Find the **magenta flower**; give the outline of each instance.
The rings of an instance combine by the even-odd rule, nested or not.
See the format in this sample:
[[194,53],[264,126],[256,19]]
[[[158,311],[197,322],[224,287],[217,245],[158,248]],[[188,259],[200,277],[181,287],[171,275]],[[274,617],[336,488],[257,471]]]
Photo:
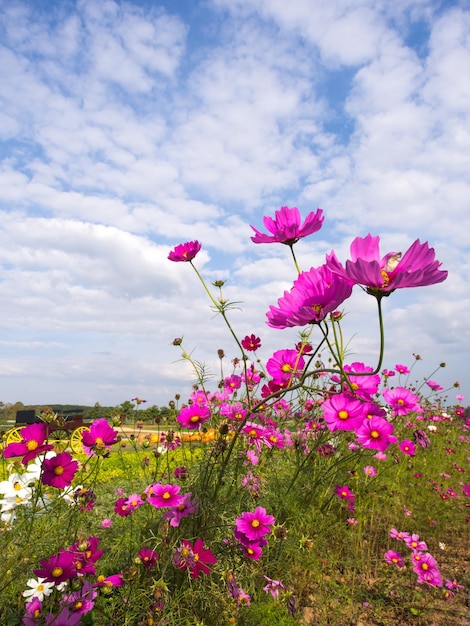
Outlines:
[[25,608],[25,613],[22,619],[23,626],[37,626],[39,620],[43,614],[43,605],[41,599],[40,601],[38,597],[34,597],[26,603]]
[[[381,380],[380,375],[376,374],[366,375],[364,374],[373,372],[373,368],[361,362],[355,362],[350,365],[344,365],[344,370],[348,375],[348,379],[354,391],[354,394],[359,397],[366,400],[370,400],[372,396],[376,394]],[[339,382],[339,377],[336,375],[331,378],[336,382]],[[357,376],[353,374],[361,374]],[[345,383],[345,390],[347,387]]]
[[429,248],[428,244],[416,240],[404,254],[400,252],[390,252],[381,258],[379,247],[380,237],[372,237],[370,234],[363,238],[358,237],[351,243],[351,260],[347,260],[344,268],[339,261],[334,252],[327,256],[327,261],[332,271],[349,280],[364,287],[368,293],[378,298],[388,295],[398,288],[407,288],[430,285],[442,282],[447,278],[447,271],[440,270],[441,263],[435,259],[435,253],[433,248]]
[[42,569],[33,570],[37,576],[42,578],[47,582],[55,583],[56,585],[75,577],[77,574],[77,570],[74,561],[74,555],[66,551],[61,552],[52,556],[48,559],[42,559],[40,562]]
[[400,568],[404,567],[405,561],[403,556],[402,556],[397,552],[392,550],[388,550],[384,555],[385,562],[396,565],[396,567]]
[[125,583],[124,578],[122,574],[116,574],[106,577],[102,575],[98,576],[97,582],[93,584],[93,587],[101,587],[111,589],[114,587],[122,587]]
[[141,506],[145,504],[145,502],[141,497],[139,494],[131,494],[126,500],[124,504],[125,509],[132,512]]
[[267,585],[262,588],[268,594],[270,592],[273,598],[277,599],[279,595],[279,590],[283,590],[285,588],[282,582],[278,580],[274,580],[264,575],[265,580],[267,581]]
[[363,470],[366,476],[374,477],[377,475],[377,471],[375,467],[373,466],[368,466],[370,465],[363,467]]
[[164,520],[169,520],[172,527],[178,527],[182,519],[198,512],[199,507],[197,501],[192,497],[192,493],[188,492],[182,496],[182,501],[176,506],[171,508],[163,514]]
[[334,312],[340,304],[352,294],[352,282],[331,272],[327,264],[317,268],[312,268],[307,272],[302,272],[295,281],[290,291],[285,291],[284,296],[279,299],[277,307],[271,305],[267,314],[267,326],[283,329],[288,327],[303,326],[322,321],[328,313]]
[[356,430],[356,436],[363,448],[379,450],[380,452],[384,452],[390,445],[396,443],[397,439],[393,434],[394,430],[394,426],[385,419],[379,416],[374,416],[369,419],[365,419],[362,423]]
[[404,542],[411,550],[416,551],[427,551],[428,549],[427,545],[424,541],[420,540],[419,535],[417,534],[413,534],[404,538]]
[[94,608],[95,600],[98,594],[97,593],[88,580],[85,580],[80,590],[74,591],[68,594],[64,594],[61,600],[61,603],[66,604],[68,609],[74,614],[83,615],[90,612]]
[[419,559],[414,559],[413,571],[418,575],[418,584],[427,584],[430,586],[443,587],[443,581],[439,571],[438,565],[436,560],[430,553],[422,553],[416,552],[415,555],[419,555]]
[[110,426],[106,419],[101,418],[96,420],[92,423],[89,431],[85,430],[82,434],[82,444],[86,454],[90,456],[94,453],[97,455],[104,455],[110,448],[114,444],[118,441],[118,432]]
[[182,570],[189,569],[192,578],[198,578],[200,573],[209,574],[211,570],[209,566],[218,562],[216,558],[210,549],[205,548],[203,540],[199,537],[193,545],[188,541],[184,540],[181,542],[181,546],[176,552],[173,561],[174,565]]
[[244,350],[251,352],[251,351],[255,351],[261,348],[261,339],[253,334],[245,336],[245,338],[241,340],[241,344]]
[[404,541],[410,537],[410,535],[408,532],[398,531],[394,528],[393,527],[390,531],[389,535],[390,537],[400,541]]
[[139,560],[144,566],[147,571],[149,571],[155,567],[157,562],[160,557],[158,553],[151,549],[144,546],[142,547],[137,556]]
[[401,374],[408,374],[410,373],[410,369],[406,366],[402,364],[396,364],[395,367],[396,371]]
[[309,213],[306,218],[303,225],[301,225],[300,211],[296,207],[292,208],[285,206],[275,212],[275,219],[268,216],[263,217],[263,223],[271,235],[264,234],[259,231],[253,226],[250,226],[256,235],[250,238],[255,243],[282,243],[291,246],[296,243],[299,239],[314,233],[321,229],[324,219],[322,209]]
[[330,431],[341,430],[354,430],[360,427],[365,417],[365,407],[364,403],[345,393],[332,396],[322,404],[322,408],[325,422]]
[[411,412],[421,412],[422,410],[419,402],[419,398],[408,389],[404,387],[397,387],[393,389],[387,389],[383,391],[383,396],[385,400],[390,406],[394,414],[404,416]]
[[344,500],[348,502],[354,502],[355,500],[355,495],[347,485],[337,485],[335,488],[335,495],[339,498]]
[[276,351],[266,364],[266,369],[273,379],[274,382],[278,384],[287,384],[294,376],[298,376],[302,371],[305,365],[305,362],[302,356],[295,350],[284,349]]
[[410,440],[405,439],[407,440],[400,441],[398,445],[400,450],[404,455],[411,456],[415,456],[416,452],[416,447],[414,443]]
[[177,417],[177,420],[182,427],[194,430],[198,428],[203,423],[210,419],[211,415],[210,408],[204,405],[192,404],[183,408],[182,408]]
[[75,542],[68,550],[74,557],[74,565],[77,571],[81,575],[90,574],[94,575],[96,572],[95,563],[103,557],[104,551],[98,549],[99,538],[95,536],[88,537],[89,538]]
[[131,509],[127,506],[128,502],[127,498],[122,497],[117,500],[114,507],[114,512],[121,517],[126,517],[132,514],[132,509]]
[[2,453],[5,458],[9,458],[23,455],[22,464],[27,465],[29,461],[33,459],[40,454],[53,449],[53,445],[44,443],[47,438],[47,425],[44,423],[35,423],[26,426],[21,429],[20,433],[22,440],[21,442],[14,442],[7,445]]
[[41,481],[43,484],[62,489],[70,485],[78,469],[78,461],[74,460],[72,456],[67,452],[62,452],[51,458],[45,458],[43,464],[43,471],[41,477]]
[[181,486],[168,484],[164,485],[160,483],[155,483],[146,488],[144,493],[148,493],[147,502],[156,508],[167,508],[179,506],[183,501],[183,495],[179,494]]
[[433,391],[438,392],[436,391],[441,391],[444,389],[441,385],[436,382],[431,380],[427,380],[426,383],[430,388]]
[[198,241],[192,241],[177,245],[168,255],[168,259],[175,262],[187,262],[192,260],[197,254],[200,250],[202,246]]
[[243,512],[241,516],[236,519],[236,530],[245,537],[250,542],[257,542],[271,532],[270,526],[274,524],[275,520],[273,516],[266,513],[266,510],[262,507],[258,507],[252,512]]

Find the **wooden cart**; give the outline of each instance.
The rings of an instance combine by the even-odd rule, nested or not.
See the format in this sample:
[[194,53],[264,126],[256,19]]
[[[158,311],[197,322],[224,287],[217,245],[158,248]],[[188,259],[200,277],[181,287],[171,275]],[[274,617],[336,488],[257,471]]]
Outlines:
[[[53,445],[56,452],[61,452],[69,448],[76,453],[83,453],[82,437],[82,433],[90,429],[84,423],[82,414],[75,411],[67,411],[58,414],[57,419],[47,424],[48,442]],[[30,424],[44,422],[36,414],[34,410],[20,410],[16,414],[15,426],[6,432],[4,436],[5,445],[14,442],[22,442],[22,437],[21,432],[24,427]]]

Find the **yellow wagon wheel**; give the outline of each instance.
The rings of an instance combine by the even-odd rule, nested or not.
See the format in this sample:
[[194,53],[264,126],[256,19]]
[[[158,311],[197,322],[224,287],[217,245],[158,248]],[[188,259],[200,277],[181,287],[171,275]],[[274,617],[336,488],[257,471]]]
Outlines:
[[83,432],[91,430],[85,426],[80,426],[73,431],[70,437],[70,446],[73,452],[78,454],[84,452],[82,442],[82,436]]
[[10,444],[11,443],[17,443],[23,441],[23,438],[21,434],[23,427],[15,427],[7,432],[6,435],[6,445]]

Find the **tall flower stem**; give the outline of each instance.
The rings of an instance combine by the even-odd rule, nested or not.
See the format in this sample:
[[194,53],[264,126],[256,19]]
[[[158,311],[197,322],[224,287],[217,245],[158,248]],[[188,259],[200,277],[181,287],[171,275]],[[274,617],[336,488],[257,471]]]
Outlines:
[[301,272],[301,271],[296,258],[293,247],[293,244],[288,244],[291,251],[295,266],[298,274],[302,273]]

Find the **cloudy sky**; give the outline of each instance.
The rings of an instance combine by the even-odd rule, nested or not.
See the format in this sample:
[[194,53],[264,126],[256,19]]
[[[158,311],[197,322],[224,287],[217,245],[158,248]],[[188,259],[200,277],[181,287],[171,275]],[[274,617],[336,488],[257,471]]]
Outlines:
[[[441,361],[448,365],[431,377],[447,388],[459,379],[469,401],[470,217],[470,2],[437,0],[292,0],[101,0],[0,0],[0,300],[0,398],[3,402],[117,404],[137,395],[162,406],[178,392],[187,397],[193,377],[171,340],[184,335],[184,346],[218,377],[217,348],[227,352],[226,374],[237,347],[215,315],[189,264],[168,262],[167,254],[177,243],[197,239],[204,245],[196,263],[207,280],[227,279],[224,296],[242,304],[230,316],[237,335],[256,333],[264,340],[259,356],[266,360],[275,349],[292,347],[297,333],[267,328],[264,315],[296,278],[288,247],[252,244],[250,223],[262,229],[262,218],[283,206],[298,206],[303,216],[320,206],[326,215],[323,229],[296,247],[302,269],[320,265],[332,248],[344,262],[354,236],[380,235],[383,251],[404,251],[417,238],[430,243],[450,277],[443,284],[393,293],[384,303],[386,331],[385,367],[414,363],[413,352],[422,357],[413,370],[413,380],[429,376]],[[378,338],[374,300],[358,289],[348,303],[344,331],[351,357],[375,366]],[[459,391],[448,391],[451,403]]]

